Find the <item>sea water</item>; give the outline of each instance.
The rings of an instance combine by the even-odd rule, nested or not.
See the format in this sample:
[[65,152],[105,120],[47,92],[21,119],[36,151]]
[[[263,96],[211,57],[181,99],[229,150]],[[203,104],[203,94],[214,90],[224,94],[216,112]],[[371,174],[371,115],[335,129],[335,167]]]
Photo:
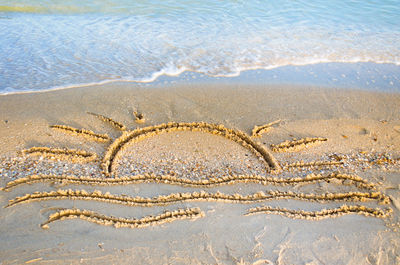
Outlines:
[[210,76],[230,77],[239,75],[244,70],[314,65],[318,63],[356,63],[365,62],[389,65],[390,73],[382,73],[382,80],[393,86],[399,84],[400,64],[400,0],[217,0],[91,0],[0,0],[0,93],[43,90],[52,88],[115,81],[151,82],[161,75],[178,75],[188,70]]

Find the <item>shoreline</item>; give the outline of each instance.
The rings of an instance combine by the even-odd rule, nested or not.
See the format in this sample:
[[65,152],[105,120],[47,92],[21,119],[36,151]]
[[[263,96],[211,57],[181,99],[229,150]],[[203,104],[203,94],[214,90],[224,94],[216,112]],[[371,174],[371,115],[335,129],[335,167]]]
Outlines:
[[[87,87],[114,85],[122,84],[130,86],[145,87],[172,87],[177,85],[228,84],[232,85],[237,83],[255,85],[312,86],[339,88],[354,90],[386,91],[395,93],[400,92],[400,82],[395,75],[400,73],[400,64],[372,62],[319,62],[302,65],[286,65],[269,68],[251,68],[238,70],[238,72],[230,75],[219,75],[215,76],[186,69],[178,69],[171,71],[163,70],[154,74],[146,80],[104,80],[97,82],[59,86],[33,91],[28,90],[20,91],[13,91],[0,93],[0,97],[8,95],[21,94],[42,93],[67,89],[77,89]],[[372,72],[374,78],[370,78]]]

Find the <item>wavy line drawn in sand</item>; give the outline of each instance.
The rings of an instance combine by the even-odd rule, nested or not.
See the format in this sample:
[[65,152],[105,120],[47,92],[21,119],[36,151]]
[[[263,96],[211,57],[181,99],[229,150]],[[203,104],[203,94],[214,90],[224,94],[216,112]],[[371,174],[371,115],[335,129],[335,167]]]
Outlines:
[[116,129],[121,131],[125,131],[127,130],[126,126],[119,122],[114,120],[111,118],[98,114],[91,112],[87,112],[87,113],[96,117],[105,122],[110,124],[110,125]]
[[288,140],[277,145],[271,144],[271,150],[275,152],[290,152],[299,151],[303,149],[307,148],[313,145],[319,144],[328,140],[327,138],[317,137],[312,138],[308,137],[305,138],[297,140],[291,140],[293,141]]
[[69,184],[101,186],[110,185],[125,185],[142,183],[147,182],[163,183],[168,184],[195,187],[210,187],[222,185],[230,185],[240,183],[256,183],[264,185],[274,185],[279,186],[305,184],[311,184],[323,181],[328,182],[337,181],[342,185],[353,185],[357,187],[372,190],[376,188],[375,184],[371,183],[364,179],[356,175],[351,175],[335,172],[328,174],[310,174],[304,177],[279,178],[275,177],[268,177],[253,175],[242,175],[218,177],[209,177],[205,179],[196,181],[194,180],[181,178],[169,175],[161,175],[147,174],[143,175],[127,176],[115,178],[81,177],[64,175],[63,176],[53,175],[33,175],[8,182],[2,189],[6,191],[23,184],[31,184],[41,182],[56,182],[67,185]]
[[253,128],[251,137],[261,137],[262,135],[263,134],[269,132],[272,128],[272,126],[280,123],[281,121],[282,120],[277,120],[272,122],[271,122],[267,124],[259,126],[257,126],[257,125]]
[[129,219],[103,215],[96,212],[92,211],[77,209],[67,209],[59,211],[49,216],[48,220],[41,225],[42,228],[47,229],[49,228],[49,224],[55,221],[78,218],[94,223],[101,225],[109,226],[113,226],[116,228],[120,228],[124,227],[129,228],[141,228],[150,226],[159,225],[166,223],[171,222],[178,220],[189,219],[196,219],[205,216],[204,212],[203,212],[198,208],[188,208],[186,209],[180,209],[173,211],[165,211],[164,213],[154,216],[146,216],[142,218],[138,219]]
[[106,134],[98,134],[92,131],[84,129],[79,129],[64,125],[51,125],[50,128],[62,131],[70,134],[75,136],[82,136],[89,140],[91,140],[101,142],[107,142],[111,140],[111,138]]
[[28,149],[22,150],[23,155],[24,154],[42,156],[42,157],[51,158],[62,160],[70,160],[74,162],[89,162],[97,160],[97,154],[88,152],[83,150],[69,149],[62,149],[43,147],[33,147]]
[[388,208],[387,209],[373,208],[357,205],[343,205],[338,208],[328,209],[324,209],[320,211],[312,211],[296,210],[292,210],[284,208],[276,208],[268,206],[251,208],[248,211],[245,216],[262,213],[267,214],[276,214],[280,215],[294,219],[298,219],[319,220],[329,218],[334,218],[349,214],[359,214],[361,215],[379,218],[386,218],[392,213],[392,209]]
[[128,143],[132,143],[140,141],[146,138],[169,132],[180,131],[200,131],[222,136],[240,144],[249,149],[256,155],[262,158],[267,167],[267,171],[271,170],[272,173],[278,173],[281,169],[280,165],[271,153],[263,146],[254,141],[246,134],[238,130],[226,128],[222,125],[211,124],[203,122],[185,123],[176,123],[173,122],[169,123],[141,128],[125,133],[110,145],[105,154],[101,165],[103,169],[103,173],[107,176],[113,175],[113,164],[118,154]]
[[99,201],[109,203],[120,204],[130,206],[139,206],[146,207],[166,205],[182,202],[191,201],[210,201],[232,203],[251,203],[262,202],[272,200],[290,199],[320,202],[335,201],[377,201],[382,204],[390,204],[390,198],[379,192],[369,192],[365,193],[359,192],[335,193],[314,194],[312,193],[307,194],[301,193],[274,191],[270,191],[266,193],[261,191],[250,195],[232,194],[225,194],[220,192],[212,193],[203,191],[188,193],[174,193],[167,195],[161,195],[151,198],[142,197],[138,196],[134,197],[122,195],[115,195],[108,192],[104,193],[100,191],[88,192],[84,190],[62,190],[60,189],[56,191],[46,192],[36,192],[29,194],[10,200],[6,208],[23,203],[28,203],[36,201],[53,200],[80,200]]
[[388,158],[379,158],[381,159],[377,159],[372,161],[369,161],[367,162],[373,165],[377,165],[390,164],[395,164],[400,162],[400,158],[394,158],[396,159]]
[[344,161],[310,161],[312,162],[296,161],[298,162],[291,163],[287,163],[282,165],[282,169],[285,170],[303,169],[306,168],[316,169],[323,168],[327,167],[340,166],[344,165]]

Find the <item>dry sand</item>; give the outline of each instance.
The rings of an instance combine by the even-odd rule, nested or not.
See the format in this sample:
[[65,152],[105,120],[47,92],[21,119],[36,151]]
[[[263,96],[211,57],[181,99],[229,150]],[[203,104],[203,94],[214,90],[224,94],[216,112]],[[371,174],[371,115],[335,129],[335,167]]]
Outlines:
[[[388,205],[376,200],[360,201],[318,201],[287,199],[274,199],[261,202],[237,203],[222,201],[193,200],[152,207],[131,206],[88,200],[44,200],[2,208],[13,198],[37,191],[48,192],[60,189],[83,189],[90,193],[95,190],[133,197],[153,197],[183,192],[188,193],[199,192],[249,195],[259,192],[277,191],[312,194],[359,192],[368,193],[372,191],[349,182],[332,181],[289,185],[265,185],[258,183],[236,183],[229,185],[194,187],[153,182],[122,185],[102,186],[62,184],[57,182],[20,185],[8,191],[0,191],[0,264],[7,264],[176,264],[400,264],[399,210],[400,205],[400,94],[302,87],[228,85],[224,86],[207,85],[146,88],[127,84],[114,84],[102,86],[70,89],[32,94],[6,95],[0,97],[0,183],[2,187],[13,180],[35,174],[71,175],[105,179],[101,167],[101,160],[111,142],[101,143],[53,129],[49,125],[65,125],[109,135],[113,141],[123,133],[88,112],[102,114],[124,124],[128,130],[170,122],[203,122],[221,124],[228,128],[240,130],[250,135],[254,126],[282,120],[271,129],[253,140],[266,147],[289,140],[323,136],[327,141],[286,152],[271,152],[283,169],[279,174],[271,173],[262,158],[257,157],[249,146],[243,146],[225,137],[200,131],[182,131],[159,134],[128,145],[116,156],[111,172],[119,177],[150,173],[198,182],[241,175],[281,178],[304,177],[312,173],[326,175],[335,172],[357,176],[377,185],[375,191],[390,198]],[[203,218],[178,220],[142,228],[118,228],[100,225],[80,219],[54,221],[46,230],[39,226],[60,209],[85,209],[109,216],[135,218],[198,206],[204,213]],[[344,204],[392,210],[391,216],[383,218],[353,214],[319,220],[295,219],[280,215],[263,213],[245,216],[249,209],[258,206],[268,206],[303,211],[316,211],[339,207]],[[76,161],[20,154],[20,151],[36,146],[77,149],[97,154],[99,160],[88,162]],[[329,167],[288,168],[288,165],[302,160],[306,162],[321,161],[341,162]],[[144,115],[145,123],[135,123],[135,111]]]

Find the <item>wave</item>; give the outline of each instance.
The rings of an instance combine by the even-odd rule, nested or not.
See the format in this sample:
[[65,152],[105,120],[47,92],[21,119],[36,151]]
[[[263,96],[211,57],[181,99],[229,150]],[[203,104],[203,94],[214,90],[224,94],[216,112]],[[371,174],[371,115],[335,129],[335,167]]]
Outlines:
[[240,82],[247,84],[296,84],[327,87],[361,89],[400,92],[400,64],[368,62],[315,62],[308,64],[290,65],[262,68],[243,68],[231,74],[223,75],[209,75],[183,68],[177,69],[170,68],[157,72],[146,78],[135,79],[131,78],[109,79],[92,82],[82,83],[73,83],[38,89],[21,89],[7,88],[0,91],[0,95],[21,94],[36,92],[44,92],[74,88],[98,86],[115,83],[132,83],[140,86],[150,84],[154,86],[164,85],[188,84],[186,83],[194,84],[197,82],[200,84],[209,83],[236,84]]
[[254,69],[272,69],[288,65],[307,65],[319,63],[342,62],[346,63],[365,62],[400,64],[400,6],[389,0],[363,2],[359,1],[323,0],[306,1],[272,0],[261,5],[256,0],[242,1],[157,1],[145,4],[141,1],[115,0],[100,0],[95,2],[72,0],[16,0],[0,7],[0,44],[0,94],[12,91],[40,90],[59,87],[66,87],[72,84],[94,84],[119,81],[151,82],[164,75],[178,75],[185,71],[192,71],[215,77],[237,76],[244,71]]

